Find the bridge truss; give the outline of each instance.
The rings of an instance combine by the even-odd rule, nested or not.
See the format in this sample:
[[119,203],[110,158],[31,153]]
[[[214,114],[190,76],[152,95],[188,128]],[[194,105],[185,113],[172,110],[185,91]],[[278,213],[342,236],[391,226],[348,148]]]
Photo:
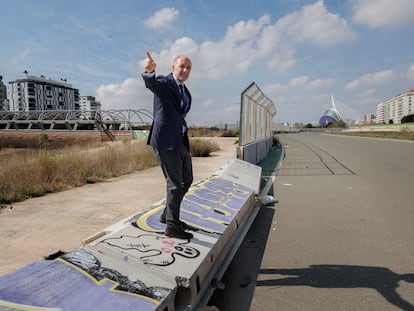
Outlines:
[[124,109],[122,110],[101,110],[97,111],[71,110],[54,110],[32,111],[20,111],[16,112],[10,111],[0,111],[0,129],[13,130],[29,130],[33,129],[40,130],[68,130],[72,131],[81,130],[98,130],[102,131],[109,130],[131,130],[135,128],[145,126],[151,124],[152,120],[152,113],[145,109],[134,110]]

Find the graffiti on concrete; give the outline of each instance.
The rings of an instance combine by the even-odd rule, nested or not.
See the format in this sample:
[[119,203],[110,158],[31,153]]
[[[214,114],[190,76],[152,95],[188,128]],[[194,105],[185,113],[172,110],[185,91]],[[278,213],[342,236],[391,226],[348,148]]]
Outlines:
[[110,268],[102,266],[101,262],[97,256],[95,256],[91,251],[81,248],[65,254],[60,258],[80,268],[89,275],[95,279],[99,283],[103,283],[106,279],[115,282],[114,290],[122,292],[132,293],[142,295],[153,299],[162,300],[172,291],[170,289],[161,287],[147,287],[144,282],[138,279],[123,275],[119,272]]
[[[166,205],[161,203],[141,215],[136,215],[98,234],[88,241],[85,246],[68,253],[60,252],[41,261],[37,261],[15,272],[0,278],[0,308],[28,310],[99,310],[103,311],[122,310],[170,310],[173,304],[191,305],[199,299],[202,283],[209,281],[205,275],[216,265],[224,252],[228,252],[228,241],[234,237],[253,203],[255,191],[248,187],[237,183],[244,170],[238,168],[231,171],[233,175],[231,181],[215,176],[192,185],[182,202],[180,219],[186,223],[195,232],[194,239],[187,241],[166,237],[163,233],[166,226],[158,220]],[[187,287],[181,294],[177,287]]]
[[142,261],[144,263],[159,266],[168,266],[172,264],[176,261],[177,257],[181,257],[187,259],[192,259],[197,258],[200,254],[199,250],[189,245],[189,242],[178,242],[177,240],[155,234],[143,234],[138,236],[122,235],[118,237],[107,238],[99,242],[119,249]]
[[[247,187],[218,178],[210,178],[192,186],[182,201],[180,213],[181,220],[194,229],[202,230],[206,232],[222,234],[226,228],[236,216],[246,201],[251,195],[253,191]],[[160,204],[139,217],[136,223],[140,229],[150,232],[163,232],[166,225],[159,222],[159,218],[165,207],[165,204]]]
[[131,292],[126,289],[121,289],[119,282],[110,279],[105,275],[100,281],[83,269],[60,258],[56,260],[46,260],[36,261],[15,272],[2,277],[0,284],[0,311],[4,306],[8,310],[98,310],[106,311],[115,310],[154,310],[160,305],[162,298],[167,294],[159,290],[159,298],[157,289],[152,290],[156,299],[143,295],[137,289]]

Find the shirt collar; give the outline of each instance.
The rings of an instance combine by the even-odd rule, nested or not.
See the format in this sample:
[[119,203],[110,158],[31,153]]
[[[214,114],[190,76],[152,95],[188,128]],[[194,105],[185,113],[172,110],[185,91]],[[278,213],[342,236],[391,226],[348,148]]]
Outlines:
[[184,87],[184,83],[182,83],[176,78],[174,74],[173,73],[173,77],[178,87],[181,85],[183,85]]

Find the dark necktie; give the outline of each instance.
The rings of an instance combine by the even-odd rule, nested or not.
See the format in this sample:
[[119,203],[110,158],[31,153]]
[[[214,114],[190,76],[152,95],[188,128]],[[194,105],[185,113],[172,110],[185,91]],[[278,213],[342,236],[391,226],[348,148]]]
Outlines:
[[189,103],[189,99],[185,91],[183,84],[179,84],[180,92],[182,100],[181,105],[182,113],[185,114],[189,111],[187,111]]

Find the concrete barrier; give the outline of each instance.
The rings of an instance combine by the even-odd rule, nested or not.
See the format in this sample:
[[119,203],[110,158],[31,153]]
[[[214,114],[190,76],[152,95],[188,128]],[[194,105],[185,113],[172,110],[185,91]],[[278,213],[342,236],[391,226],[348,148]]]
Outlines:
[[182,240],[166,237],[163,233],[165,225],[159,223],[159,216],[164,207],[163,201],[157,203],[149,210],[142,214],[137,214],[113,225],[85,240],[83,245],[70,252],[57,252],[48,256],[43,260],[36,261],[12,273],[0,277],[0,310],[112,310],[153,310],[160,311],[193,310],[205,302],[215,287],[227,267],[259,210],[260,204],[257,199],[261,177],[261,167],[239,160],[233,160],[209,178],[193,184],[182,203],[181,218],[190,228],[195,237],[190,240]]
[[250,163],[257,164],[267,156],[273,145],[273,137],[269,137],[264,139],[258,140],[248,144],[238,147],[237,154],[238,152],[238,158]]

